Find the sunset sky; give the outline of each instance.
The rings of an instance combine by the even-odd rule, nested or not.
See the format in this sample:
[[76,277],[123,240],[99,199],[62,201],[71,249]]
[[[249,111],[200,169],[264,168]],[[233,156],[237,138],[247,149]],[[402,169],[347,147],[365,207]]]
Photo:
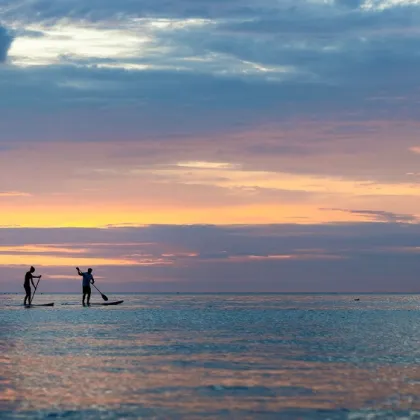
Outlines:
[[105,291],[407,291],[420,292],[420,0],[180,0],[168,2],[157,0],[0,0],[0,292],[21,292],[24,273],[32,263],[43,276],[43,291],[80,291],[80,281],[74,267],[92,267]]

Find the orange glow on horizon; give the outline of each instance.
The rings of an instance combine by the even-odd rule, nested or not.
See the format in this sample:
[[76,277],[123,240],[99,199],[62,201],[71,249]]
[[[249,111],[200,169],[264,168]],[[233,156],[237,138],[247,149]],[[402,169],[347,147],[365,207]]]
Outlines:
[[109,206],[101,206],[100,210],[91,207],[87,208],[76,208],[46,207],[37,206],[32,212],[28,212],[26,208],[3,208],[1,216],[1,227],[65,227],[69,228],[76,227],[95,228],[99,227],[162,224],[213,224],[217,225],[248,224],[294,223],[303,224],[341,222],[366,221],[371,219],[364,216],[331,210],[321,210],[317,206],[305,205],[248,205],[246,206],[234,206],[204,209],[200,208],[186,208],[172,207],[160,208],[113,208]]
[[[83,265],[110,266],[125,266],[144,265],[140,262],[121,259],[86,257],[67,257],[35,254],[30,256],[31,264],[38,266],[74,266],[78,265],[83,266]],[[0,266],[28,265],[28,255],[19,255],[1,254],[0,252]]]

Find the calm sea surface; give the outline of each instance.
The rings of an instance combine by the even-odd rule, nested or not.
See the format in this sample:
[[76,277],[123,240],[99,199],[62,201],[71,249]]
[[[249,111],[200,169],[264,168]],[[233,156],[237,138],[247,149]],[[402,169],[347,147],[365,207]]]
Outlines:
[[55,301],[55,308],[19,308],[23,296],[0,294],[0,418],[126,419],[150,418],[175,419],[227,418],[238,419],[371,419],[420,418],[420,295],[166,295],[113,295],[112,298],[126,300],[121,306],[82,308],[76,295],[39,295],[36,303]]

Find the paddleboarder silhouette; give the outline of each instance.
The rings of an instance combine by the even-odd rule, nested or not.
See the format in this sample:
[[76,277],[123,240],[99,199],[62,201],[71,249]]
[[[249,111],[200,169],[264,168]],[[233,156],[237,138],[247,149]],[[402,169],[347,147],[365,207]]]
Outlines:
[[76,269],[77,270],[79,275],[83,277],[82,283],[83,293],[82,303],[84,307],[85,305],[85,299],[87,296],[87,305],[90,305],[91,287],[90,288],[91,283],[93,285],[95,281],[94,280],[92,273],[92,268],[89,268],[87,272],[81,272],[78,266]]
[[40,279],[42,277],[41,275],[37,276],[32,275],[35,271],[35,267],[31,266],[29,271],[25,274],[24,284],[24,288],[26,293],[26,295],[24,299],[24,305],[30,305],[31,303],[31,282],[33,286],[36,289],[33,279],[36,278]]

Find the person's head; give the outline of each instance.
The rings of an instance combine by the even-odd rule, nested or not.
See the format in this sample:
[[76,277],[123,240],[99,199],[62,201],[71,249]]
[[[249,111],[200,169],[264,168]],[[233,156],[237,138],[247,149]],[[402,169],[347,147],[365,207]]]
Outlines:
[[91,269],[93,268],[88,268],[88,273],[91,274],[93,270]]
[[35,272],[35,269],[32,265],[30,268],[30,272],[32,273]]

